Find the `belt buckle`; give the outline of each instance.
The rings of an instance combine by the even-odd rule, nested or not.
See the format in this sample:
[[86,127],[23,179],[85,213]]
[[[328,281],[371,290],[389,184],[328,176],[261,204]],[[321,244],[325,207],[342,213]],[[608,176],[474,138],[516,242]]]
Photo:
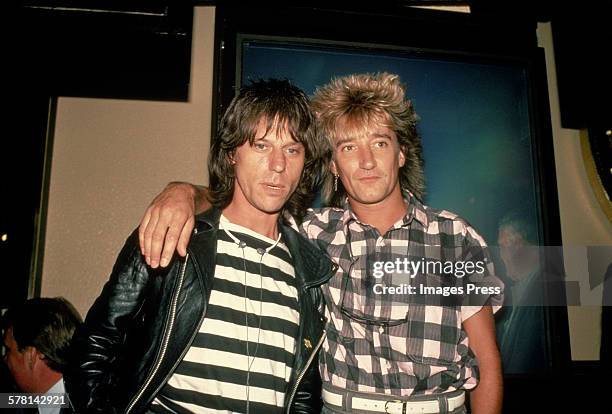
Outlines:
[[385,402],[384,410],[385,408],[385,413],[389,414],[393,414],[388,412],[388,404],[391,403],[400,403],[404,406],[401,408],[403,408],[402,412],[405,412],[405,401],[397,400],[389,400]]

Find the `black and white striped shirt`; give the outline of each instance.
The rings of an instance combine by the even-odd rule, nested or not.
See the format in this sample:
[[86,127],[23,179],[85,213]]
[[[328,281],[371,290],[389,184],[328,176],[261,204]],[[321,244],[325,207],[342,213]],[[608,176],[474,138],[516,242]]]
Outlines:
[[[243,227],[231,223],[222,215],[218,240],[214,280],[205,318],[191,347],[167,383],[156,397],[151,408],[154,412],[233,413],[247,413],[247,399],[250,413],[273,413],[282,411],[294,360],[299,320],[299,312],[294,270],[288,248],[281,242],[270,239]],[[245,246],[240,248],[239,242],[244,242]]]

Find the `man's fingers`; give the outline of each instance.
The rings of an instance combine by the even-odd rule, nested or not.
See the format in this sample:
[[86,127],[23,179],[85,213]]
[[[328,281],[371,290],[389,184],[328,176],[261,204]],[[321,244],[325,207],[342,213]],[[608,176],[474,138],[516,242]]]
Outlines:
[[163,242],[163,249],[161,253],[160,263],[161,267],[165,267],[168,265],[176,247],[179,239],[180,232],[179,227],[175,226],[170,226],[165,236],[165,240]]
[[145,230],[149,222],[151,217],[150,208],[148,208],[145,212],[145,214],[139,226],[139,243],[141,252],[146,258],[145,241]]
[[178,253],[182,256],[185,256],[187,253],[187,246],[191,236],[195,224],[195,220],[193,216],[190,216],[187,221],[183,227],[178,240],[177,249]]
[[184,183],[170,183],[153,201],[146,211],[139,227],[139,243],[147,264],[154,268],[160,265],[167,266],[173,255],[174,249],[178,250],[180,254],[185,255],[188,242],[194,223],[194,197],[192,185]]
[[153,233],[155,231],[157,224],[159,220],[159,210],[155,208],[153,209],[149,208],[150,214],[150,218],[144,230],[144,253],[145,259],[147,264],[151,265],[151,248]]
[[170,226],[172,222],[172,215],[166,211],[161,214],[151,235],[150,250],[150,267],[156,268],[160,262],[162,250]]

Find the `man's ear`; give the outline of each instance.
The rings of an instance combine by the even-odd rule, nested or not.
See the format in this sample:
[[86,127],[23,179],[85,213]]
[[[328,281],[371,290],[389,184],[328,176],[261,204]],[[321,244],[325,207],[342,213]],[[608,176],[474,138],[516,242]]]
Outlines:
[[42,355],[38,352],[36,348],[32,346],[27,346],[24,350],[24,356],[28,369],[33,370],[36,364]]
[[236,157],[236,152],[235,150],[231,152],[227,155],[229,161],[231,165],[235,165],[236,164],[235,155]]
[[404,154],[404,148],[400,147],[400,150],[398,156],[398,163],[400,168],[404,166],[406,161],[406,158]]

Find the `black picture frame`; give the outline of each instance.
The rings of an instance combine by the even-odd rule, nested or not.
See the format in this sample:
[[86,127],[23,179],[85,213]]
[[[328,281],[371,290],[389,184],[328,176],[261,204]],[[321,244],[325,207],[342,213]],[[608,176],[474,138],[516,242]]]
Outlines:
[[[407,8],[403,6],[362,7],[306,6],[239,6],[231,5],[218,5],[216,13],[213,121],[218,121],[243,80],[243,54],[245,45],[255,42],[301,47],[324,47],[351,52],[409,56],[414,59],[428,60],[443,59],[460,63],[474,63],[520,69],[525,75],[525,110],[529,118],[528,132],[533,186],[538,244],[542,246],[561,246],[561,236],[557,190],[544,54],[537,46],[535,36],[536,21],[524,20],[483,19],[468,15]],[[571,363],[567,314],[565,306],[545,307],[546,368],[542,370],[505,375],[509,393],[521,393],[543,379],[552,378],[567,371]],[[548,259],[558,263],[560,258]],[[417,114],[420,105],[416,102]]]

